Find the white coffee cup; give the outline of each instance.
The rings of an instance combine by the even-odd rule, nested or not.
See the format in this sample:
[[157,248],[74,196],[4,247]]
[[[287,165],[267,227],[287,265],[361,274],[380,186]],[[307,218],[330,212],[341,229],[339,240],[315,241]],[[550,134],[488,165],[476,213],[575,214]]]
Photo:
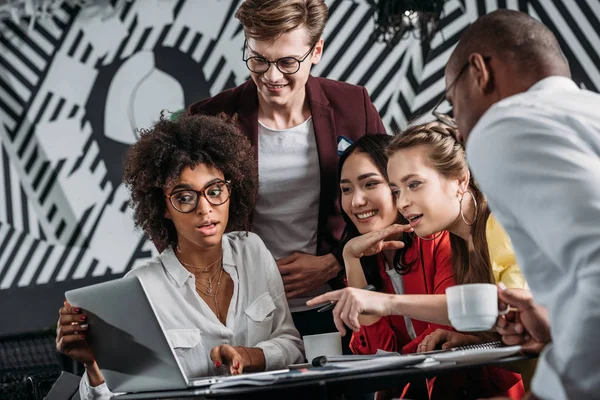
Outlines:
[[320,356],[337,356],[342,355],[342,344],[340,332],[334,332],[330,333],[303,336],[306,358],[308,362],[312,362],[313,359]]
[[509,310],[508,306],[506,310],[498,311],[498,295],[497,286],[492,284],[482,284],[466,284],[453,286],[446,288],[447,303],[449,320],[454,328],[459,331],[473,332],[490,330],[494,325],[499,315],[505,315]]

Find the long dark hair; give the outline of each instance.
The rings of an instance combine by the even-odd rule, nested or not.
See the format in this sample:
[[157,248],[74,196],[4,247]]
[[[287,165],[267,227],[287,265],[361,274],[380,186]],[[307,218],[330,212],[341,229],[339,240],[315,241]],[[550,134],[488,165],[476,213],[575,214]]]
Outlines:
[[[388,157],[385,151],[386,147],[391,143],[392,137],[386,134],[374,134],[363,136],[356,141],[347,148],[340,157],[338,165],[338,184],[341,179],[341,173],[345,162],[350,155],[357,152],[367,154],[372,160],[383,177],[388,181],[387,167]],[[378,260],[378,255],[366,256],[361,258],[361,263],[365,277],[368,283],[373,285],[380,291],[382,284],[382,279],[379,271]],[[409,272],[416,259],[410,261],[406,260],[406,250],[412,245],[413,239],[412,235],[408,233],[404,233],[401,239],[406,245],[395,253],[393,266],[398,273],[405,274]],[[341,204],[342,200],[340,195],[340,208],[342,211],[342,216],[346,224],[341,239],[341,243],[342,249],[352,239],[361,235],[357,228],[349,217],[344,211]],[[409,223],[398,212],[398,222],[404,224]]]
[[[388,157],[400,150],[407,149],[422,145],[428,146],[429,152],[429,160],[438,173],[449,179],[457,179],[469,172],[464,148],[456,139],[456,130],[446,125],[436,121],[430,123],[412,126],[395,136],[387,150]],[[471,230],[471,244],[454,234],[450,234],[450,239],[454,272],[457,284],[472,283],[493,283],[494,280],[487,243],[486,230],[486,224],[490,214],[486,199],[471,176],[468,187],[478,204],[476,218]],[[465,201],[472,201],[469,195]]]

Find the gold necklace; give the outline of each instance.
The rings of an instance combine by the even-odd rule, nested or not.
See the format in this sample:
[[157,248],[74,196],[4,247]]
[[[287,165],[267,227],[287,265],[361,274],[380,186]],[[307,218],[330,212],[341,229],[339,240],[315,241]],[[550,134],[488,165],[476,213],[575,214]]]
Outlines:
[[223,269],[222,264],[219,268],[215,269],[215,271],[207,278],[208,284],[208,286],[201,281],[200,278],[195,275],[194,275],[196,283],[206,288],[206,289],[208,293],[212,293],[212,281],[217,272],[218,272]]
[[[186,263],[180,260],[180,261],[183,265],[193,269],[199,269],[203,272],[205,273],[210,272],[211,267],[213,266],[222,260],[223,256],[222,252],[220,256],[220,257],[212,263],[207,266],[203,267],[201,267]],[[177,252],[181,254],[181,251],[178,245],[176,248]]]
[[[208,293],[207,293],[201,289],[203,288],[197,287],[197,288],[200,292],[209,297],[212,297],[215,304],[217,318],[220,320],[220,314],[218,302],[218,293],[220,285],[223,272],[223,269],[221,265],[219,276],[214,294]],[[196,278],[196,282],[198,283],[198,281]]]

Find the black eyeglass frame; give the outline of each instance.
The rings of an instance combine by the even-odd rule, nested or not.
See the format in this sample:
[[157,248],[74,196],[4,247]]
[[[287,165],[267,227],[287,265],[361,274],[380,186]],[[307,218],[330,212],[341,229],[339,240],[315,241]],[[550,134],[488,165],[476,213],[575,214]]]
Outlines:
[[[448,92],[457,84],[461,77],[463,73],[467,70],[470,65],[470,61],[467,61],[460,70],[453,82],[444,90],[441,97],[433,108],[431,112],[436,118],[439,121],[455,129],[458,128],[454,120],[448,113],[444,113],[437,110],[446,98]],[[485,63],[489,62],[492,56],[484,56],[483,59]]]
[[[306,54],[300,59],[293,57],[289,56],[280,58],[274,61],[271,61],[266,58],[262,56],[252,56],[244,59],[246,46],[252,51],[253,51],[249,46],[246,39],[245,39],[243,48],[242,59],[246,64],[248,70],[254,73],[263,74],[267,72],[270,68],[271,64],[275,64],[276,68],[284,75],[292,75],[298,72],[301,67],[301,65],[312,52],[315,48],[318,41],[314,43]],[[297,62],[297,69],[293,72],[283,72],[279,66],[279,62],[286,59],[290,59]],[[264,60],[268,65],[266,70],[262,71],[253,71],[250,67],[248,62],[253,59],[257,59]]]
[[[231,197],[231,180],[218,180],[209,184],[199,191],[191,189],[179,189],[164,197],[169,198],[169,201],[175,210],[181,213],[185,214],[193,212],[197,208],[200,198],[200,197],[204,197],[208,203],[214,206],[219,206],[226,203]],[[188,211],[181,211],[173,202],[172,197],[183,192],[193,192],[197,195],[195,203],[193,208]],[[226,199],[222,202],[217,204],[212,202],[206,194],[206,190],[217,184],[225,184],[228,191],[228,195]]]

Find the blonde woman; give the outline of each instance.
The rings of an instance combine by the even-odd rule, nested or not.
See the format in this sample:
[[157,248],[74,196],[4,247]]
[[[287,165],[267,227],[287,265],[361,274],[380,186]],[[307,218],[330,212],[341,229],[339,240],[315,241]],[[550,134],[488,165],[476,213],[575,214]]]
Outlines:
[[[510,288],[526,288],[527,284],[518,266],[509,238],[491,214],[484,197],[471,177],[466,161],[464,148],[456,139],[456,130],[439,122],[413,126],[396,136],[388,148],[389,158],[387,172],[398,211],[408,220],[416,235],[422,238],[435,237],[449,230],[455,280],[457,284],[472,283],[501,283]],[[342,332],[344,322],[356,332],[361,328],[357,316],[364,313],[379,315],[399,315],[449,326],[445,294],[431,295],[383,295],[349,288],[313,299],[309,304],[341,299],[334,310],[335,323]],[[425,337],[419,346],[418,351],[427,351],[439,347],[445,348],[479,343],[493,339],[489,334],[472,335],[441,329]],[[495,372],[489,376],[492,382],[493,395],[519,384],[517,390],[521,392],[520,376],[504,371],[500,373]],[[373,246],[387,238],[374,237]]]

